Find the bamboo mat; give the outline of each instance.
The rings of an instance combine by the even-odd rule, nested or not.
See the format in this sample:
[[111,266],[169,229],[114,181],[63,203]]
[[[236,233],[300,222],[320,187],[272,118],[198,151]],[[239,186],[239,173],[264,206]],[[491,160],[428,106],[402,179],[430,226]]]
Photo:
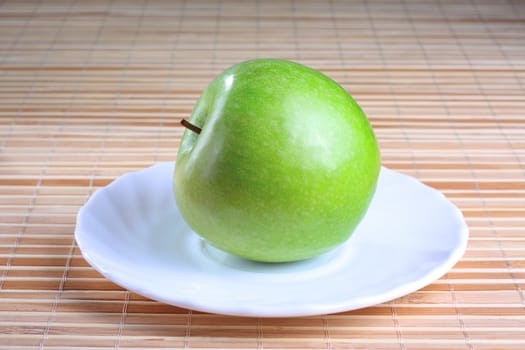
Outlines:
[[[268,349],[525,349],[525,3],[519,0],[365,1],[172,1],[121,0],[115,1],[11,1],[0,3],[0,349],[229,348]],[[177,121],[189,114],[202,89],[218,73],[231,64],[254,57],[277,57],[294,60],[321,70],[342,84],[359,102],[369,116],[381,146],[384,165],[414,177],[444,192],[463,211],[471,232],[467,253],[447,275],[421,290],[391,302],[356,311],[316,317],[281,319],[242,318],[200,313],[158,303],[122,289],[98,274],[84,261],[73,238],[77,210],[95,190],[122,174],[175,158],[182,131]]]

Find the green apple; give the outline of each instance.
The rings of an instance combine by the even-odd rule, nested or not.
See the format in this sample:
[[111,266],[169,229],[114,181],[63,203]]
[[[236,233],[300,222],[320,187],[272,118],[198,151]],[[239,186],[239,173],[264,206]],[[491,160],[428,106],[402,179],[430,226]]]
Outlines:
[[248,259],[266,262],[283,262],[301,260],[325,253],[348,239],[366,212],[374,193],[380,168],[380,154],[372,128],[360,107],[340,85],[318,71],[293,62],[276,59],[259,59],[240,63],[227,69],[211,82],[199,99],[186,125],[194,130],[185,130],[179,149],[174,174],[174,193],[177,205],[184,219],[195,232],[211,245],[224,251]]

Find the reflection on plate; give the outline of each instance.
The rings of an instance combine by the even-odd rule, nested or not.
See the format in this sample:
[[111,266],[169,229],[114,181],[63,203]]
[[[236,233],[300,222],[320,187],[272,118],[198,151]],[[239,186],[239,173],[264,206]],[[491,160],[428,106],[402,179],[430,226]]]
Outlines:
[[336,250],[314,259],[300,262],[283,264],[268,264],[245,261],[217,250],[203,242],[185,223],[177,209],[172,193],[172,176],[174,162],[158,164],[152,167],[122,176],[109,185],[95,192],[78,213],[75,236],[84,257],[96,269],[110,280],[138,294],[173,305],[202,311],[234,315],[269,317],[302,316],[340,312],[369,306],[390,300],[417,290],[439,278],[449,270],[465,252],[468,231],[461,212],[439,192],[405,175],[382,168],[376,193],[368,212],[350,240]]

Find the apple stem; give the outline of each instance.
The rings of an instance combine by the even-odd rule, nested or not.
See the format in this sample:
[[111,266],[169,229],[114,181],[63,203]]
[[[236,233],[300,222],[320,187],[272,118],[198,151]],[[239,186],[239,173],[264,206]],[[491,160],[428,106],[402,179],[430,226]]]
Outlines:
[[201,128],[191,123],[185,119],[182,119],[180,123],[185,127],[190,130],[198,134],[200,134],[202,130]]

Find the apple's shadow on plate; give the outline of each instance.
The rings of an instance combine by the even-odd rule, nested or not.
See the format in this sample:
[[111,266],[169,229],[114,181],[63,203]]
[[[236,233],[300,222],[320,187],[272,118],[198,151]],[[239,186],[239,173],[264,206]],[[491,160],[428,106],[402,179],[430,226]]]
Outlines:
[[[310,277],[317,270],[329,268],[334,269],[338,264],[334,262],[343,259],[349,259],[348,249],[342,246],[320,256],[300,261],[283,263],[265,263],[244,259],[230,254],[216,248],[201,238],[187,225],[173,201],[170,202],[169,209],[159,214],[157,218],[151,220],[153,226],[149,229],[148,239],[143,241],[149,246],[142,250],[141,254],[147,253],[150,262],[155,261],[160,267],[165,268],[171,266],[178,269],[184,267],[201,270],[207,273],[214,270],[218,271],[225,268],[242,272],[264,274],[286,274],[309,273]],[[342,252],[345,248],[347,252]]]

